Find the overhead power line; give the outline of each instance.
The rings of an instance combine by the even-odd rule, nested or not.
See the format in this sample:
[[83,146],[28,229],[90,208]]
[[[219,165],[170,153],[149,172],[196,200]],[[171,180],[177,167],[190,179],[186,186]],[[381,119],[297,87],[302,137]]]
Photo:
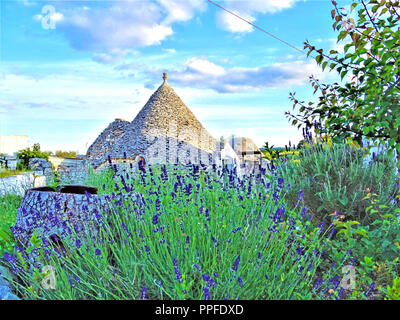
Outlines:
[[261,31],[279,41],[294,49],[303,54],[305,54],[305,52],[304,51],[285,41],[274,35],[262,28],[256,25],[242,17],[235,13],[229,10],[210,0],[207,0],[207,1],[221,9],[225,11],[243,21],[247,23],[257,29]]

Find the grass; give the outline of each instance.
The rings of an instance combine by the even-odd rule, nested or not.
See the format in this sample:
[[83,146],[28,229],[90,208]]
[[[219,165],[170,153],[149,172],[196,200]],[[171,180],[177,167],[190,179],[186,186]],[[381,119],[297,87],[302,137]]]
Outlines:
[[4,178],[6,177],[18,175],[23,174],[29,173],[31,171],[19,170],[15,170],[3,169],[1,170],[0,171],[0,178]]
[[6,195],[0,197],[0,256],[3,256],[4,252],[9,251],[9,252],[13,250],[13,246],[15,242],[12,234],[10,230],[10,227],[15,224],[16,216],[16,211],[19,206],[20,202],[22,198],[16,195]]

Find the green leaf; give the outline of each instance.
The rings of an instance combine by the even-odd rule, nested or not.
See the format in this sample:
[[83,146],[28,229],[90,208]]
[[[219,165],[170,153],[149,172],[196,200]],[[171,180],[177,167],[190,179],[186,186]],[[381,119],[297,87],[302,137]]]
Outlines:
[[355,232],[355,233],[364,237],[368,237],[367,231],[364,229],[357,229]]

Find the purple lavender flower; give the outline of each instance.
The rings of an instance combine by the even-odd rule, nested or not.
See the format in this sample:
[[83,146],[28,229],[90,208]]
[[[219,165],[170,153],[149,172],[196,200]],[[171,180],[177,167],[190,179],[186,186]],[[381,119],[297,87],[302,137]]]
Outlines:
[[182,283],[183,281],[182,276],[180,272],[178,267],[178,263],[176,259],[174,258],[172,261],[173,263],[175,274],[176,275],[175,280],[178,280],[179,283]]
[[144,285],[141,292],[141,298],[143,301],[146,297],[147,289]]
[[312,287],[316,290],[318,290],[321,286],[323,282],[324,281],[320,278],[318,278],[315,282],[314,287]]
[[122,223],[122,227],[125,232],[126,232],[128,237],[130,237],[130,233],[126,225],[124,224],[126,223]]
[[337,300],[341,300],[343,298],[344,294],[344,288],[342,287],[340,287],[338,295]]
[[204,213],[206,217],[206,221],[209,221],[210,219],[209,210],[207,207],[205,210],[205,213]]
[[375,286],[375,282],[373,281],[370,285],[366,292],[364,292],[364,296],[367,297],[368,297],[374,288]]
[[240,260],[240,256],[239,254],[235,261],[233,266],[233,270],[236,271],[237,271]]
[[16,263],[17,261],[14,255],[15,254],[11,254],[11,255],[7,252],[5,252],[4,255],[4,260],[10,263]]
[[204,300],[210,300],[210,295],[209,288],[207,287],[203,287],[204,295]]
[[297,201],[298,200],[299,203],[301,201],[304,193],[304,190],[300,190],[299,193]]
[[239,275],[238,279],[239,285],[241,288],[243,285],[243,281],[241,277]]
[[202,274],[202,277],[204,281],[209,281],[211,279],[210,276],[206,275],[207,274]]
[[160,211],[160,209],[161,203],[159,198],[157,197],[155,204],[156,210],[156,211]]
[[159,224],[158,223],[159,219],[158,218],[158,214],[154,214],[156,215],[153,215],[152,220],[153,225]]
[[96,255],[98,256],[101,255],[101,250],[97,248],[96,247],[95,254]]
[[241,230],[241,227],[239,227],[235,228],[232,232],[232,233],[236,233],[237,231]]

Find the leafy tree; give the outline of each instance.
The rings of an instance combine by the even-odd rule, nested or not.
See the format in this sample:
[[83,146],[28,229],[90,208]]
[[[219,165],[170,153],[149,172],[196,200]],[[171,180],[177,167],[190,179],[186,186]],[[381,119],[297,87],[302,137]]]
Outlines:
[[400,30],[398,26],[400,18],[399,1],[373,0],[362,0],[351,3],[350,11],[338,7],[336,1],[332,1],[333,7],[331,14],[334,30],[339,32],[337,40],[345,42],[343,54],[331,49],[328,53],[316,48],[307,41],[304,48],[308,50],[308,55],[317,53],[316,60],[323,70],[328,68],[337,72],[342,79],[341,83],[325,84],[311,75],[310,81],[314,89],[314,94],[318,93],[320,101],[306,103],[296,98],[295,93],[290,93],[290,98],[293,102],[293,111],[297,106],[300,112],[296,115],[286,111],[287,116],[293,125],[304,126],[318,133],[327,132],[336,142],[346,138],[353,139],[360,143],[363,136],[375,142],[387,143],[389,151],[397,150],[400,154],[400,107],[399,103],[400,95]]
[[19,151],[17,154],[17,157],[21,162],[23,168],[28,168],[29,166],[29,159],[34,158],[42,158],[48,160],[50,153],[51,152],[45,152],[40,150],[40,145],[41,144],[37,143],[33,145],[33,149],[31,151],[30,147],[27,148]]
[[75,151],[65,151],[57,150],[55,154],[57,157],[66,158],[76,158],[77,156],[77,152]]

